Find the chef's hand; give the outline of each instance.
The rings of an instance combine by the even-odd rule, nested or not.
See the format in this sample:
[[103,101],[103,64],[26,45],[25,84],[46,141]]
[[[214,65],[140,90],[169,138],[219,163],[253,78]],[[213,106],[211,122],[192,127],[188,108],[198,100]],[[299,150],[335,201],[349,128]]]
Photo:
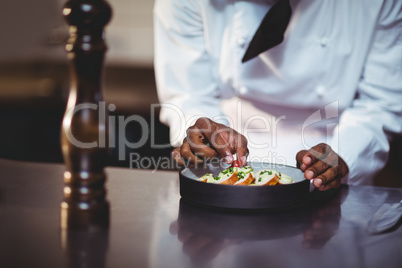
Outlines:
[[198,119],[193,126],[189,127],[187,131],[187,136],[183,141],[183,145],[179,148],[174,149],[172,153],[173,158],[181,165],[192,163],[198,163],[216,158],[223,158],[227,163],[231,163],[234,161],[233,154],[236,154],[241,166],[245,165],[248,153],[247,142],[246,138],[233,129],[213,121],[208,118],[203,117]]
[[313,181],[314,186],[318,188],[321,191],[339,187],[341,182],[341,178],[345,176],[348,172],[348,168],[344,160],[335,153],[330,146],[324,143],[320,143],[312,148],[308,151],[304,150],[298,152],[296,157],[297,165],[304,173],[305,178]]

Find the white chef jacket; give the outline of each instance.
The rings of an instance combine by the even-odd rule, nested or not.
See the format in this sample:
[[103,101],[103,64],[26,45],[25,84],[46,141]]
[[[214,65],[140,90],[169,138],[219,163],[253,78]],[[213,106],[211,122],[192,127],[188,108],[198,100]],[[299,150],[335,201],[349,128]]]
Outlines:
[[162,106],[160,120],[170,126],[170,138],[173,146],[179,146],[185,135],[186,129],[202,116],[227,124],[246,135],[249,141],[250,159],[259,159],[269,152],[275,151],[274,158],[266,158],[271,162],[282,162],[294,166],[297,151],[311,147],[320,142],[326,142],[344,159],[349,168],[347,182],[351,184],[370,184],[375,173],[383,167],[387,161],[391,136],[402,132],[402,0],[290,0],[293,13],[282,43],[245,63],[240,62],[263,17],[276,1],[272,0],[253,0],[247,1],[225,0],[156,0],[154,10],[155,44],[155,69],[158,93]]

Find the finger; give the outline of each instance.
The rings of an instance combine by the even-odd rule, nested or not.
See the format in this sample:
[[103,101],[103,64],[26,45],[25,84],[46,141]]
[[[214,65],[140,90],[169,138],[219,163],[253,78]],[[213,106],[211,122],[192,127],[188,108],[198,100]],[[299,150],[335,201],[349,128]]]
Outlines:
[[341,167],[338,166],[330,168],[313,180],[313,184],[321,191],[330,189],[331,188],[336,188],[340,186],[340,176],[339,170],[340,168]]
[[299,168],[303,171],[304,171],[309,167],[315,163],[320,160],[326,159],[327,155],[333,152],[330,146],[324,143],[321,143],[311,148],[309,151],[303,150],[298,153],[296,157],[297,163]]
[[305,178],[310,180],[325,172],[327,169],[331,167],[331,166],[328,162],[330,161],[317,161],[306,169],[304,173],[305,177]]
[[341,180],[340,178],[342,177],[337,176],[339,177],[335,179],[326,184],[324,189],[323,190],[333,189],[335,188],[339,188],[341,184]]
[[224,132],[230,132],[231,129],[221,124],[215,122],[207,118],[200,118],[196,121],[195,126],[200,130],[203,135],[208,141],[213,149],[217,151],[219,157],[223,157],[227,163],[231,163],[234,161],[232,154],[236,152],[230,147],[229,140],[231,133],[230,133],[224,137],[222,134],[227,134]]
[[312,161],[312,163],[314,163],[319,160],[325,159],[332,150],[330,146],[324,143],[321,143],[313,147],[308,151],[307,156],[307,157],[311,157]]
[[[301,166],[302,171],[304,168],[304,171],[318,161],[319,161],[323,158],[317,158],[318,154],[314,153],[312,153],[309,151],[308,150],[302,158],[301,165]],[[320,156],[322,156],[321,154]]]
[[[308,156],[307,155],[308,151],[306,150],[300,150],[296,155],[296,163],[297,167],[301,169],[304,172],[307,167],[306,163],[310,164],[312,161],[312,159]],[[304,162],[303,160],[304,157]]]
[[314,158],[318,159],[322,159],[326,157],[328,153],[330,153],[332,150],[330,146],[328,144],[324,143],[320,143],[313,147],[308,151]]
[[229,137],[226,136],[231,135],[233,135],[231,133],[223,135],[223,132],[228,130],[222,129],[218,129],[209,137],[207,137],[208,139],[211,143],[220,156],[224,158],[225,162],[230,163],[234,161],[233,157],[233,153],[235,153],[235,152],[232,146],[230,146],[230,141]]
[[236,145],[236,152],[237,158],[240,162],[241,167],[242,166],[245,166],[247,161],[248,160],[246,160],[249,153],[249,151],[247,145],[247,139],[242,135],[240,136],[239,137],[239,141]]
[[171,154],[173,159],[179,164],[177,165],[183,166],[185,164],[180,153],[180,148],[177,148],[173,150]]
[[321,186],[319,190],[322,191],[326,191],[326,190],[339,188],[341,184],[341,182],[340,178],[337,178],[333,180],[322,186]]
[[[236,153],[237,154],[237,158],[241,163],[242,165],[246,164],[246,159],[248,155],[247,140],[244,136],[235,131],[235,130],[218,123],[212,121],[206,118],[201,118],[197,120],[195,125],[201,132],[204,137],[209,141],[211,147],[217,152],[219,156],[224,158],[226,162],[231,163],[233,162],[233,154]],[[197,133],[197,129],[193,132]],[[216,158],[216,155],[212,156]],[[192,131],[191,127],[189,130]],[[192,147],[193,152],[195,152],[193,149]]]
[[190,148],[193,153],[199,157],[205,158],[206,159],[210,159],[214,158],[218,156],[218,154],[214,149],[210,147],[210,145],[209,141],[208,141],[197,127],[193,126],[188,129],[187,134],[187,141],[190,146]]
[[180,149],[180,153],[182,157],[183,158],[187,160],[192,163],[202,163],[203,161],[195,155],[193,153],[187,141],[187,139],[186,138],[183,142],[183,144]]

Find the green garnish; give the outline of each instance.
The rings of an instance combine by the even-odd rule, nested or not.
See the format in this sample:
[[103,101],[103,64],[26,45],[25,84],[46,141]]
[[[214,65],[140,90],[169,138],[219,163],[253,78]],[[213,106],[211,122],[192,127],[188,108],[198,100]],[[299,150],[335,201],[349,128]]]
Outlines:
[[225,175],[229,173],[233,173],[234,171],[233,167],[231,167],[227,169],[221,172],[221,173]]
[[264,171],[263,171],[259,174],[262,175],[268,173],[268,175],[272,175],[272,171],[266,170]]
[[260,177],[258,180],[258,182],[261,182],[262,178]]
[[214,180],[219,180],[220,178],[221,177],[218,176],[214,177]]
[[245,174],[244,172],[239,172],[237,173],[239,180],[240,180],[244,178]]

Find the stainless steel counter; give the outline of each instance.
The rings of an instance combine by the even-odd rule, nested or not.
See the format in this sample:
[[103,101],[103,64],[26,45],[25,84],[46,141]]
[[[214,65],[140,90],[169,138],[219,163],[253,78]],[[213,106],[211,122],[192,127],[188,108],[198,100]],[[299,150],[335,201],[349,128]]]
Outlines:
[[397,202],[402,199],[402,189],[343,185],[339,191],[312,193],[309,201],[299,207],[284,211],[249,213],[228,212],[195,207],[180,201],[177,172],[108,168],[107,194],[110,205],[110,231],[93,234],[66,232],[60,230],[60,204],[62,197],[64,165],[45,164],[0,160],[0,267],[176,267],[375,267],[402,267],[402,226],[381,235],[369,235],[366,230],[368,220],[384,202]]

